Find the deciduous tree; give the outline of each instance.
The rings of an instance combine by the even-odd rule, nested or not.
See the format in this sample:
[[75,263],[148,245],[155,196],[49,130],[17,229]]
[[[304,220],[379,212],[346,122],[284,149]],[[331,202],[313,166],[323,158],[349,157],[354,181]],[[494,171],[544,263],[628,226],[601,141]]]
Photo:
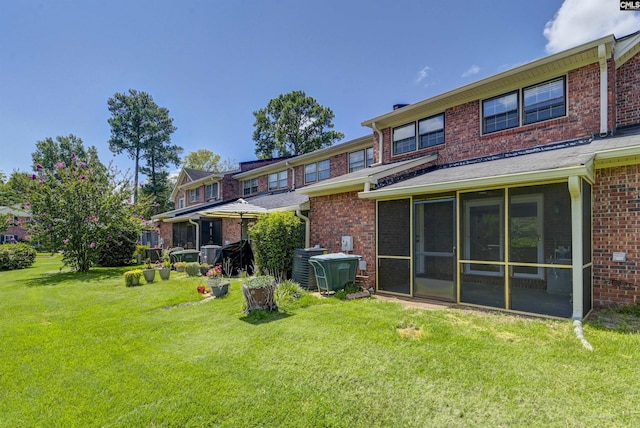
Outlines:
[[236,161],[231,159],[221,160],[221,156],[208,149],[200,149],[189,153],[183,158],[182,167],[211,172],[222,172],[237,169],[238,166]]

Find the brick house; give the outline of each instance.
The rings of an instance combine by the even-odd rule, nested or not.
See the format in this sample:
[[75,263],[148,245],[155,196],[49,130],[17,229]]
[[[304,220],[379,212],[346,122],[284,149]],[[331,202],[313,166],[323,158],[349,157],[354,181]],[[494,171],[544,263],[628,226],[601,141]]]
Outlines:
[[28,236],[28,233],[25,224],[31,220],[31,215],[30,211],[19,206],[0,206],[0,215],[8,215],[8,226],[6,231],[0,235],[0,243],[13,243],[26,240]]
[[333,251],[339,250],[339,235],[354,235],[354,251],[368,261],[367,270],[378,292],[413,298],[426,298],[532,314],[581,319],[594,307],[640,302],[640,94],[640,32],[618,39],[608,36],[535,61],[390,112],[361,123],[373,130],[375,163],[372,167],[295,190],[309,197],[310,238]]

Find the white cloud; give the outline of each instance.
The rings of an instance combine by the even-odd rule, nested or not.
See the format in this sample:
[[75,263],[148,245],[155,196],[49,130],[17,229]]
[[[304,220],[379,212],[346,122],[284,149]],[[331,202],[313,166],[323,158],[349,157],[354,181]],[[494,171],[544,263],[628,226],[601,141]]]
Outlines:
[[480,71],[480,67],[474,64],[467,70],[462,74],[462,77],[465,78],[476,74]]
[[545,49],[549,53],[555,53],[579,45],[606,35],[613,34],[618,38],[640,30],[640,12],[620,11],[619,0],[565,0],[553,19],[547,22],[543,33],[548,42]]
[[432,69],[431,67],[427,66],[426,66],[418,72],[418,76],[416,79],[416,83],[420,83],[425,79],[428,77],[429,73]]

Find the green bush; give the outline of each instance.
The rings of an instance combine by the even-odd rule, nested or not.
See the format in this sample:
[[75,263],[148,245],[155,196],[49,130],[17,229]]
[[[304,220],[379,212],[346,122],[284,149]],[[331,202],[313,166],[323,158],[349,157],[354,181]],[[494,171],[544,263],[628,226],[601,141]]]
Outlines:
[[285,305],[293,302],[301,297],[304,291],[298,283],[290,280],[286,280],[278,284],[275,293],[275,297],[276,301],[279,306]]
[[8,244],[0,245],[0,270],[8,270],[21,269],[30,267],[34,264],[36,256],[36,250],[27,244],[18,243],[16,244]]
[[137,248],[136,242],[138,234],[134,229],[120,231],[109,236],[103,244],[99,244],[97,259],[97,264],[104,267],[109,267],[126,266],[131,264],[134,252]]
[[128,288],[129,287],[136,285],[140,285],[140,278],[143,274],[143,271],[140,269],[133,269],[135,270],[128,271],[124,273],[125,284]]
[[200,274],[200,264],[197,262],[190,262],[186,264],[185,269],[186,272],[188,276],[192,277],[197,276]]
[[261,271],[275,276],[279,280],[287,278],[291,269],[293,261],[294,249],[303,245],[303,236],[302,223],[292,212],[276,212],[268,215],[262,218],[252,227],[250,232],[255,249],[255,257],[256,263]]

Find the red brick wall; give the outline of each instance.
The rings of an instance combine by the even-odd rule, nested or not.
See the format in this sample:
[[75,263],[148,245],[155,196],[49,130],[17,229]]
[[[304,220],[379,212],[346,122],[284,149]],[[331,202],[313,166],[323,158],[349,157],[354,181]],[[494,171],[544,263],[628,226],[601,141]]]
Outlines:
[[220,196],[222,200],[228,200],[235,199],[241,196],[242,187],[240,182],[236,180],[232,177],[233,173],[228,173],[230,174],[226,174],[220,182]]
[[341,236],[353,236],[353,253],[362,256],[362,260],[366,261],[367,265],[366,273],[369,277],[368,286],[375,286],[375,201],[358,199],[357,192],[350,192],[333,195],[310,198],[310,245],[313,246],[317,244],[331,252],[341,252]]
[[163,248],[169,248],[173,247],[173,240],[172,242],[173,234],[173,224],[162,221],[158,224],[159,232],[160,230],[159,236],[163,241]]
[[640,53],[623,65],[616,71],[616,95],[617,101],[616,106],[617,122],[617,126],[626,126],[640,123],[640,83],[638,82],[640,74]]
[[[640,271],[638,265],[640,258],[640,166],[636,165],[596,170],[596,183],[593,187],[593,291],[594,307],[605,307],[620,304],[640,303]],[[613,252],[626,252],[627,262],[612,262]]]
[[[431,151],[439,151],[439,164],[473,158],[577,138],[588,137],[598,133],[600,129],[600,102],[599,97],[600,89],[600,72],[598,64],[592,64],[567,73],[568,116],[518,127],[481,136],[481,101],[477,100],[445,110],[445,146],[439,146],[391,157],[391,128],[383,129],[384,137],[383,162],[403,160],[422,156]],[[613,81],[608,87],[613,88]]]

